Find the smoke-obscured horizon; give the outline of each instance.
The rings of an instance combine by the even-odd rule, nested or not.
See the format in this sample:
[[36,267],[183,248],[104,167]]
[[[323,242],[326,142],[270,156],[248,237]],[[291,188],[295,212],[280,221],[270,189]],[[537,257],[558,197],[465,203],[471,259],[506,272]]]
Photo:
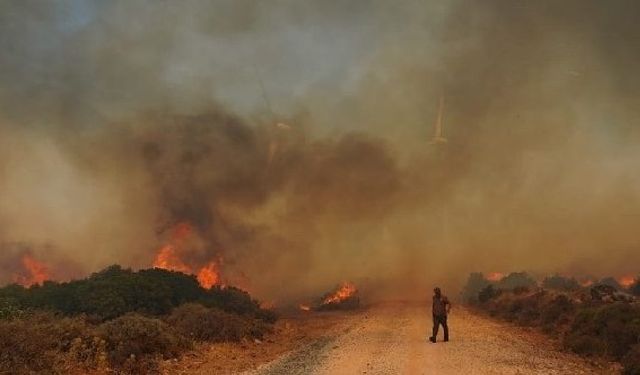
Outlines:
[[[635,22],[640,6],[632,1],[521,2],[517,1],[411,1],[396,3],[383,1],[307,2],[277,1],[58,2],[6,1],[0,4],[0,233],[0,283],[10,282],[21,265],[17,257],[26,252],[45,262],[59,279],[81,276],[113,263],[148,268],[174,226],[189,222],[194,232],[184,256],[195,265],[221,256],[223,276],[265,299],[300,298],[350,279],[382,295],[424,293],[435,283],[457,288],[471,270],[604,275],[636,274],[640,255],[635,226],[640,215],[640,79],[635,70],[640,57],[640,33]],[[440,97],[444,99],[444,143],[431,144]]]

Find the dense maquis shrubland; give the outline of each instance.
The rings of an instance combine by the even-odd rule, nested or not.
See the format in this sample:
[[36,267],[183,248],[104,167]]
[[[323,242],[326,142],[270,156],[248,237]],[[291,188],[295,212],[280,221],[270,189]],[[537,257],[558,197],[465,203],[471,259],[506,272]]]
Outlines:
[[610,277],[586,286],[581,285],[573,278],[555,275],[544,278],[539,287],[537,282],[525,273],[513,273],[497,281],[489,281],[480,273],[471,273],[463,292],[463,300],[494,317],[521,325],[540,328],[545,333],[558,338],[565,348],[582,355],[616,360],[622,362],[623,374],[640,374],[640,304],[638,300],[640,293],[640,279],[636,279],[634,283],[626,288]]
[[239,341],[246,338],[258,338],[268,332],[277,318],[272,311],[263,309],[248,293],[233,287],[214,287],[206,290],[200,286],[194,276],[158,269],[134,271],[116,266],[112,266],[85,279],[61,283],[49,282],[27,288],[17,285],[10,285],[0,289],[0,373],[27,373],[45,371],[56,373],[103,371],[115,370],[132,373],[157,371],[159,359],[175,358],[198,342]]

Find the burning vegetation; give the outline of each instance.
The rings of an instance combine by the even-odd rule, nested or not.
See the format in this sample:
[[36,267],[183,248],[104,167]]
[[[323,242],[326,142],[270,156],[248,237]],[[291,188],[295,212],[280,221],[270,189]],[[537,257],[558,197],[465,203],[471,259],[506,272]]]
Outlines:
[[616,280],[621,287],[625,289],[629,288],[634,285],[634,284],[637,280],[637,278],[632,275],[627,275],[617,278]]
[[47,280],[51,279],[48,267],[43,263],[38,261],[31,255],[27,253],[22,256],[21,261],[22,269],[14,275],[14,282],[23,286],[28,286],[40,284]]
[[220,284],[220,270],[221,258],[209,261],[194,272],[194,268],[186,264],[183,258],[187,252],[187,244],[189,240],[193,235],[193,227],[187,223],[180,223],[173,228],[169,241],[159,249],[153,262],[153,267],[156,268],[196,275],[196,277],[201,286],[208,289]]
[[354,283],[345,281],[335,287],[332,291],[325,294],[314,303],[300,303],[298,306],[298,310],[306,312],[315,311],[346,310],[355,309],[360,306],[360,301],[359,292]]
[[338,304],[353,298],[356,297],[357,290],[354,284],[349,282],[344,282],[333,292],[324,297],[322,304],[323,305]]
[[[157,268],[134,271],[116,266],[112,266],[86,278],[63,283],[53,281],[27,288],[15,284],[0,288],[0,353],[11,353],[9,357],[1,356],[0,373],[70,373],[70,365],[74,373],[107,373],[108,368],[119,373],[157,373],[158,358],[174,358],[189,350],[198,342],[218,342],[260,338],[271,329],[276,317],[273,311],[265,309],[246,292],[230,286],[223,288],[216,286],[214,280],[196,280],[196,276]],[[211,285],[209,289],[200,284]]]
[[625,295],[629,296],[634,295],[640,296],[640,278],[629,275],[616,277],[604,277],[599,279],[589,276],[574,277],[557,274],[549,275],[538,281],[525,272],[513,272],[506,275],[498,272],[491,272],[486,275],[479,272],[475,272],[470,274],[462,291],[462,296],[465,302],[470,303],[478,302],[478,294],[490,286],[494,291],[507,290],[518,290],[523,289],[534,290],[540,288],[547,290],[551,290],[565,292],[580,292],[597,290],[606,290],[619,296]]
[[488,281],[497,282],[504,278],[505,275],[503,273],[499,272],[489,272],[486,276],[486,278]]
[[317,309],[321,311],[324,310],[337,310],[354,309],[360,307],[360,300],[358,291],[355,285],[350,282],[343,282],[332,292],[326,294],[322,299]]

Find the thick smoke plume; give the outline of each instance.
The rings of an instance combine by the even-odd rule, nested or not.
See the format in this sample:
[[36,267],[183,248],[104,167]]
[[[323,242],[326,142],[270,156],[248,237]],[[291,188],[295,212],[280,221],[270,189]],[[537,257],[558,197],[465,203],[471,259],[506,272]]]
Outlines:
[[[365,286],[362,296],[424,295],[434,283],[457,287],[469,271],[502,272],[525,270],[541,273],[617,275],[637,272],[639,242],[635,228],[640,212],[640,78],[635,70],[640,57],[640,32],[634,19],[640,8],[634,1],[521,1],[410,1],[399,4],[384,1],[310,2],[276,1],[91,2],[4,1],[0,6],[0,227],[0,283],[14,280],[25,254],[45,263],[57,279],[76,277],[113,263],[148,268],[176,225],[188,224],[194,231],[184,249],[185,262],[194,265],[221,258],[222,276],[264,298],[284,300],[325,291],[346,279]],[[441,97],[446,143],[430,144]]]

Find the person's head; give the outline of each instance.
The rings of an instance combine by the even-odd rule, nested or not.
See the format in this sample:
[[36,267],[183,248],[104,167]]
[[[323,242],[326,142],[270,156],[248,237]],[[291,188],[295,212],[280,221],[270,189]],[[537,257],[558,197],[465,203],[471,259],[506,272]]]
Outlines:
[[439,287],[435,287],[437,288],[434,288],[434,291],[435,295],[439,297],[441,294],[441,289]]

